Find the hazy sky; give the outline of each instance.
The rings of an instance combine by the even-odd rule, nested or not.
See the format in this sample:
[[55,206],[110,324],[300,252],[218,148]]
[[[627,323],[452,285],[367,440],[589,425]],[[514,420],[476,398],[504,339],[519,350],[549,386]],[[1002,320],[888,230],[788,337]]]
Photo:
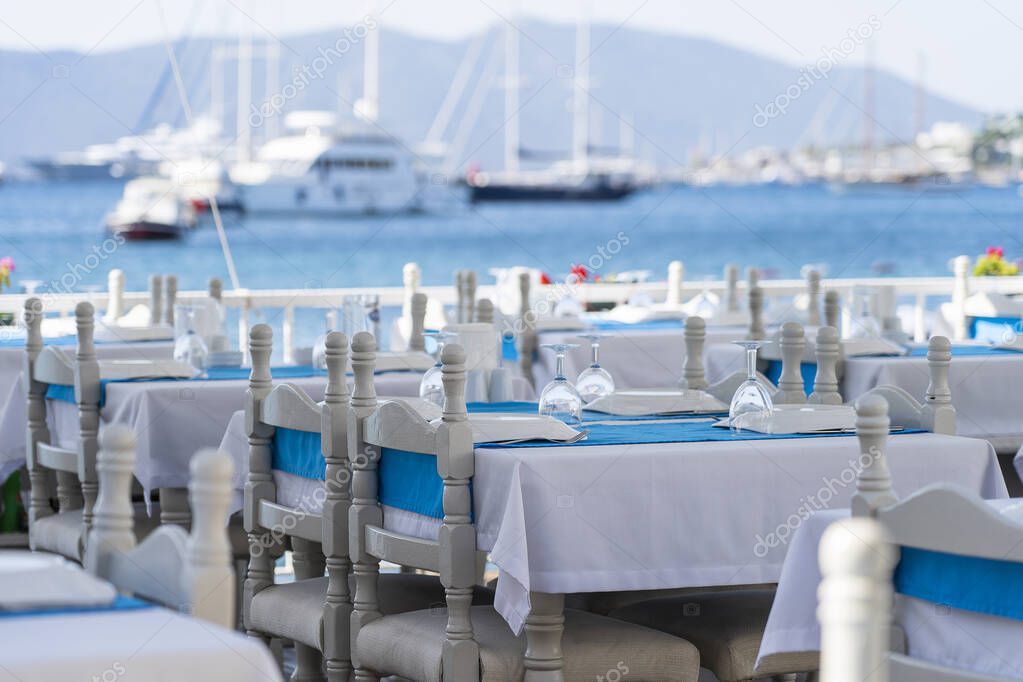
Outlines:
[[[922,54],[927,87],[985,111],[1023,109],[1018,47],[1023,39],[1023,3],[1006,0],[727,0],[378,0],[383,26],[438,38],[456,39],[518,14],[571,23],[585,10],[597,21],[711,38],[801,66],[816,61],[824,47],[837,47],[846,34],[875,16],[881,25],[871,38],[878,66],[915,80]],[[188,23],[194,0],[50,0],[39,2],[7,1],[0,9],[0,47],[24,50],[66,48],[103,51],[160,40],[163,31],[159,16],[160,2],[172,35],[178,35]],[[203,7],[196,27],[201,34],[236,32],[243,24],[281,36],[352,23],[364,14],[369,3],[358,0],[199,0]],[[862,62],[865,53],[861,47],[847,61]],[[614,37],[599,49],[614,50]]]

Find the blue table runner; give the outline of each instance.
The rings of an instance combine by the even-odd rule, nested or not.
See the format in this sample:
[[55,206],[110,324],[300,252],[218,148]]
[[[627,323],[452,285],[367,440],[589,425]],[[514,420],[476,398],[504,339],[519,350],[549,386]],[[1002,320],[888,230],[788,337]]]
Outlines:
[[112,604],[95,606],[63,606],[48,608],[33,608],[25,610],[11,611],[0,610],[0,619],[33,616],[68,615],[122,611],[130,611],[153,608],[154,604],[143,600],[118,594]]

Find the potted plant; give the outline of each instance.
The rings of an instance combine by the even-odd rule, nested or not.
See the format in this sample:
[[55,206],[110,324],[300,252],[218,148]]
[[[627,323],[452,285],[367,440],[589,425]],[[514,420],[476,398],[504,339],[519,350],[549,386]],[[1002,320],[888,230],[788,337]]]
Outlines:
[[973,272],[974,276],[1013,276],[1019,274],[1019,266],[1005,260],[1003,247],[989,247],[984,255],[978,257]]

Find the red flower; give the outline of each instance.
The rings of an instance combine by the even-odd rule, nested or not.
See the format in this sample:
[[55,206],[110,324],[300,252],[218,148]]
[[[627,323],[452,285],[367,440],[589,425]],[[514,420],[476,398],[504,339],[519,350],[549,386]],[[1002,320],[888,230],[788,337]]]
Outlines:
[[579,264],[571,266],[571,273],[576,277],[577,281],[582,282],[587,280],[588,276],[588,272],[584,265]]
[[540,278],[540,284],[544,285],[548,285],[552,283],[551,282],[550,278],[546,273],[542,272],[541,271]]

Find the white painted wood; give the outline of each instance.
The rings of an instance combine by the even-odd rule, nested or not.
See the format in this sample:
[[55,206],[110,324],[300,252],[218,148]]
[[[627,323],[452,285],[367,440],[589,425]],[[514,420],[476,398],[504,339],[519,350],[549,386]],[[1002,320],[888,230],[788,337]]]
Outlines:
[[283,362],[286,364],[293,364],[295,355],[294,340],[295,312],[295,306],[290,304],[283,307],[282,322],[282,348]]
[[738,292],[738,283],[739,269],[737,265],[733,264],[727,264],[724,269],[724,278],[726,283],[725,308],[726,312],[731,313],[740,313],[740,306]]
[[953,338],[958,341],[966,340],[968,336],[968,321],[965,309],[965,304],[970,294],[970,279],[969,275],[971,262],[969,256],[961,255],[953,259],[953,272],[952,309],[954,313],[954,318],[951,322],[953,326]]
[[297,513],[294,508],[283,505],[267,500],[261,500],[258,509],[258,521],[261,526],[268,529],[286,529],[288,536],[300,538],[318,543],[322,541],[322,525],[321,518],[317,515],[305,513]]
[[685,357],[681,387],[693,390],[706,390],[709,385],[705,377],[705,372],[703,362],[703,354],[706,337],[706,324],[702,317],[696,316],[690,316],[685,321],[684,339],[685,345]]
[[681,260],[673,260],[668,264],[667,281],[667,291],[666,302],[671,305],[681,305],[683,298],[684,266]]
[[807,324],[810,326],[821,326],[820,298],[821,284],[821,275],[819,271],[815,269],[810,269],[807,273],[806,277],[807,291]]
[[403,286],[402,309],[402,317],[408,317],[411,312],[411,304],[412,296],[418,291],[421,281],[421,270],[419,265],[414,262],[408,262],[403,267]]
[[467,270],[465,273],[465,299],[464,322],[471,322],[475,317],[475,312],[477,289],[477,273],[473,270]]
[[263,404],[262,419],[263,423],[272,426],[316,433],[320,432],[322,418],[320,406],[311,400],[305,392],[292,384],[281,384],[274,387],[264,400]]
[[835,328],[838,332],[841,339],[841,309],[840,296],[837,290],[828,290],[824,295],[824,325]]
[[26,330],[24,369],[26,388],[27,431],[26,438],[26,462],[29,474],[30,488],[30,496],[28,506],[29,534],[30,546],[35,549],[32,531],[35,521],[52,514],[53,510],[50,504],[50,475],[37,457],[39,443],[49,443],[50,435],[47,424],[45,395],[48,385],[37,378],[36,368],[39,357],[43,350],[41,331],[43,312],[42,302],[37,298],[28,298],[24,304],[24,319]]
[[856,404],[857,413],[856,431],[860,449],[860,456],[856,464],[859,468],[856,492],[852,495],[851,508],[853,516],[874,516],[879,508],[894,503],[896,499],[892,487],[892,482],[885,451],[890,427],[887,403],[882,396],[875,394],[868,394],[861,397]]
[[455,313],[455,323],[463,323],[467,321],[466,317],[467,303],[467,284],[466,280],[467,274],[467,270],[460,269],[455,271],[455,288],[457,297],[457,301]]
[[782,369],[778,384],[778,392],[774,397],[775,404],[806,404],[806,398],[801,370],[801,366],[806,344],[803,326],[796,322],[787,322],[782,325],[779,344],[782,358]]
[[493,304],[489,298],[481,298],[478,302],[476,308],[476,316],[475,321],[478,323],[494,324],[494,308]]
[[398,565],[405,567],[436,572],[440,572],[440,559],[436,542],[408,536],[393,532],[380,527],[372,526],[367,526],[365,530],[365,540],[367,552],[376,557],[383,558]]
[[99,447],[100,404],[101,400],[100,370],[94,343],[94,309],[91,303],[81,302],[76,307],[76,321],[77,343],[74,370],[75,395],[79,414],[78,453],[78,477],[83,499],[83,517],[84,533],[88,533],[92,526],[94,506],[98,495],[98,477],[96,469],[97,455]]
[[438,429],[415,410],[406,402],[398,400],[384,402],[365,419],[363,438],[364,442],[376,446],[429,454],[433,454],[437,448],[436,444]]
[[[766,336],[763,319],[763,306],[764,302],[762,289],[758,286],[752,286],[749,291],[748,296],[748,301],[750,313],[750,324],[748,334],[748,338],[752,340],[757,340],[764,339]],[[757,272],[751,268],[751,279],[755,277],[752,273]]]
[[73,473],[77,475],[78,467],[78,451],[65,449],[45,443],[39,443],[37,448],[36,457],[36,461],[43,466],[52,469]]
[[806,401],[812,404],[826,404],[841,405],[843,401],[839,391],[837,369],[840,356],[840,348],[838,332],[836,328],[829,326],[823,326],[818,328],[815,347],[817,362],[813,391]]
[[208,296],[219,303],[222,303],[223,297],[223,287],[221,279],[216,277],[211,277],[208,281]]
[[350,639],[350,629],[352,606],[349,584],[351,568],[348,537],[348,520],[351,504],[350,488],[351,474],[348,462],[347,420],[350,403],[346,374],[348,359],[348,341],[344,334],[332,331],[326,338],[326,356],[328,379],[322,411],[321,441],[325,464],[325,485],[327,494],[322,511],[322,545],[328,579],[328,585],[323,617],[324,639],[324,664],[329,682],[348,682],[352,672]]
[[163,309],[163,321],[170,326],[174,327],[174,308],[177,298],[177,276],[172,274],[168,274],[164,276],[164,285],[165,301]]
[[410,305],[410,312],[412,323],[411,332],[408,343],[408,350],[413,351],[425,351],[425,340],[424,336],[425,326],[425,318],[427,310],[427,295],[420,293],[414,293],[411,298]]
[[149,279],[149,294],[150,324],[153,325],[159,324],[163,319],[163,280],[161,276],[157,274],[152,274]]
[[68,386],[74,384],[74,364],[67,354],[56,347],[46,347],[41,350],[35,362],[35,379],[44,383]]
[[233,465],[228,455],[211,449],[197,452],[190,465],[190,497],[195,519],[191,535],[178,526],[161,526],[138,545],[134,534],[131,487],[135,440],[129,429],[118,424],[105,430],[99,455],[100,494],[97,502],[95,525],[88,538],[85,560],[87,570],[111,582],[121,591],[155,601],[225,627],[233,628],[235,608],[234,577],[226,528],[230,505]]
[[532,371],[534,356],[538,348],[538,341],[535,326],[536,319],[535,313],[530,306],[530,277],[528,273],[520,273],[519,278],[520,298],[521,302],[518,324],[518,347],[520,368],[523,376],[532,384],[534,380]]
[[108,299],[105,314],[105,319],[113,322],[125,314],[124,305],[125,276],[123,270],[119,269],[112,269],[108,274]]
[[933,336],[929,342],[927,357],[930,380],[924,398],[922,413],[924,428],[936,433],[954,435],[956,431],[956,412],[952,403],[949,370],[952,358],[950,341],[944,336]]
[[820,675],[822,682],[888,682],[885,643],[888,638],[890,605],[892,598],[891,577],[897,555],[883,526],[870,518],[853,518],[837,522],[827,529],[820,544],[820,562],[823,579],[819,589],[818,618],[821,624],[821,654]]
[[759,286],[760,280],[760,276],[759,269],[754,266],[749,266],[747,269],[747,291],[751,290],[755,287]]

